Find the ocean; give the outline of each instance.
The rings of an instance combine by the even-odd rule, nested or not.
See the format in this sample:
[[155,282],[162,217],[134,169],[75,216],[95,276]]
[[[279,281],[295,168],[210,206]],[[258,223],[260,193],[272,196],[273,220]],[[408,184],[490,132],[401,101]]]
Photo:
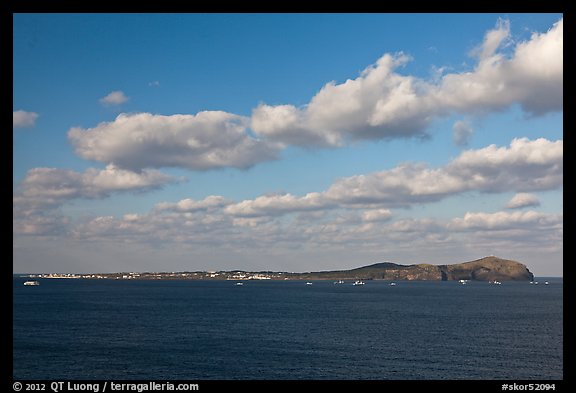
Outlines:
[[119,280],[41,279],[39,286],[23,286],[24,278],[14,277],[13,282],[13,379],[76,379],[237,380],[534,380],[558,380],[563,378],[563,282],[561,278],[539,279],[539,286],[523,282],[504,282],[501,286],[473,281],[464,286],[456,282],[398,282],[395,287],[384,281],[366,281],[366,285],[336,284],[331,281],[314,281],[312,285],[297,281],[248,281],[238,287],[234,281],[145,281]]

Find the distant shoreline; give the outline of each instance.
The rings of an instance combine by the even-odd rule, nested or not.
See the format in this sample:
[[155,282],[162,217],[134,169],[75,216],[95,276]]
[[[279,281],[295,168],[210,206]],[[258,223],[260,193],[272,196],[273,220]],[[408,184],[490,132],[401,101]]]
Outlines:
[[67,273],[28,274],[20,276],[30,278],[63,279],[103,279],[126,280],[228,280],[243,281],[266,280],[394,280],[405,281],[456,281],[460,280],[481,281],[534,281],[534,276],[525,265],[518,262],[491,256],[473,261],[448,265],[433,265],[429,264],[403,265],[387,262],[370,265],[348,270],[341,270],[299,273],[295,272],[285,272],[263,271],[253,272],[240,270],[218,271],[140,272],[92,273],[81,274]]

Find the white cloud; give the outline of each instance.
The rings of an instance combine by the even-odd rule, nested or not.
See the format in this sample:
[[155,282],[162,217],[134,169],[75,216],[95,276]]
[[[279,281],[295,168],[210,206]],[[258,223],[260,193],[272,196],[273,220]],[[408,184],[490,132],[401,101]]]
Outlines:
[[144,170],[139,173],[128,171],[110,164],[101,170],[90,168],[83,173],[57,168],[36,168],[29,170],[25,178],[19,186],[19,192],[23,197],[36,198],[55,202],[77,198],[100,198],[105,197],[114,192],[129,191],[142,191],[159,188],[168,183],[176,181],[175,179],[156,170]]
[[22,110],[13,111],[13,128],[17,128],[34,127],[37,119],[39,115],[34,112],[30,112]]
[[113,91],[107,95],[99,100],[101,104],[108,106],[119,105],[120,105],[128,101],[130,99],[121,91]]
[[489,230],[508,229],[518,227],[526,227],[526,225],[553,226],[563,223],[563,219],[562,215],[553,215],[545,213],[533,211],[524,211],[508,212],[500,211],[495,213],[475,212],[469,212],[465,214],[463,218],[454,218],[449,225],[455,229],[476,229]]
[[159,188],[169,183],[176,181],[176,179],[159,171],[150,169],[145,169],[139,172],[134,172],[119,168],[112,164],[109,164],[102,170],[91,168],[86,171],[82,177],[83,183],[88,195],[92,193],[97,196],[104,195],[111,192],[128,191],[145,191]]
[[453,128],[453,140],[455,145],[460,146],[467,146],[474,132],[473,128],[468,122],[459,120],[454,123]]
[[13,233],[32,235],[53,235],[63,233],[69,228],[70,220],[62,215],[58,208],[70,200],[81,198],[87,199],[104,198],[114,193],[123,192],[142,192],[160,188],[178,180],[155,170],[147,169],[137,173],[118,168],[113,165],[107,165],[105,169],[88,168],[84,173],[80,173],[66,169],[50,168],[36,168],[29,170],[24,179],[16,188],[12,203],[13,209]]
[[291,105],[270,106],[262,104],[253,110],[251,127],[257,134],[285,143],[297,145],[337,146],[345,143],[347,139],[376,139],[424,135],[424,129],[430,122],[429,115],[422,110],[418,96],[420,89],[425,90],[429,87],[414,78],[399,75],[393,71],[410,60],[408,56],[400,53],[395,55],[385,54],[373,65],[366,68],[358,78],[339,84],[332,82],[325,85],[304,108],[297,108]]
[[485,34],[483,43],[472,51],[471,55],[477,57],[482,61],[489,59],[496,54],[497,49],[502,46],[505,41],[510,41],[510,23],[508,20],[500,19],[497,22],[496,27]]
[[505,208],[510,209],[514,209],[526,207],[534,207],[540,205],[540,201],[535,195],[527,193],[519,193],[514,195],[506,205]]
[[228,200],[221,196],[209,196],[200,201],[196,201],[188,198],[181,200],[176,203],[162,202],[156,205],[156,209],[161,210],[171,210],[183,212],[188,212],[202,210],[206,210],[224,207],[231,203]]
[[517,103],[528,113],[538,115],[563,109],[563,18],[547,32],[533,34],[529,41],[517,43],[509,57],[498,51],[505,44],[510,42],[510,22],[500,20],[495,28],[487,33],[482,44],[475,52],[479,61],[472,71],[446,74],[437,80],[428,81],[400,74],[396,70],[411,59],[402,53],[384,55],[373,65],[368,67],[355,79],[350,79],[340,84],[333,82],[326,84],[305,106],[298,108],[292,105],[281,105],[273,106],[261,104],[252,111],[251,127],[257,134],[272,140],[288,144],[307,146],[340,146],[351,140],[366,139],[385,139],[403,137],[426,137],[426,129],[434,119],[453,114],[469,114],[478,115],[503,110]]
[[82,158],[115,164],[123,168],[135,170],[150,167],[180,167],[196,170],[203,170],[227,167],[248,168],[260,162],[275,159],[279,150],[279,146],[256,139],[248,135],[243,117],[219,111],[207,111],[192,115],[176,115],[166,116],[147,113],[129,114],[120,114],[113,122],[104,122],[91,129],[73,128],[68,131],[69,140],[74,145],[76,153]]
[[518,43],[515,47],[512,56],[508,58],[496,50],[500,44],[508,38],[509,29],[500,22],[495,30],[488,32],[480,51],[480,59],[474,71],[457,74],[449,74],[444,77],[441,84],[434,94],[435,101],[456,112],[480,114],[504,109],[517,102],[526,112],[533,114],[542,114],[552,111],[557,111],[563,109],[563,19],[560,19],[547,33],[534,33],[530,40]]
[[363,221],[368,222],[376,222],[387,221],[391,219],[392,215],[391,211],[388,209],[376,209],[374,210],[369,210],[365,211],[362,213],[362,217]]
[[275,195],[266,195],[258,197],[253,200],[245,200],[241,202],[227,206],[224,212],[236,216],[242,216],[251,217],[265,215],[279,215],[296,212],[323,209],[328,206],[327,201],[323,199],[322,194],[314,192],[315,193],[309,193],[302,197],[298,197],[291,194]]
[[485,192],[526,191],[546,190],[561,187],[563,183],[563,140],[552,141],[542,138],[531,140],[524,138],[519,138],[513,140],[508,148],[491,145],[482,149],[464,151],[446,167],[446,172],[459,178],[466,189],[472,190],[474,189]]
[[[439,201],[449,196],[469,192],[495,193],[496,192],[549,190],[563,187],[563,140],[551,141],[541,138],[532,141],[524,138],[513,140],[508,147],[499,147],[492,145],[482,149],[465,151],[442,168],[431,168],[421,163],[405,163],[388,170],[338,179],[326,191],[309,193],[301,197],[290,194],[263,195],[256,198],[227,204],[224,210],[226,214],[245,217],[276,216],[300,212],[335,209],[383,209],[366,213],[364,220],[380,212],[385,219],[388,207],[408,207],[415,204]],[[189,204],[193,206],[197,203],[189,200],[182,200],[177,205]]]
[[324,198],[342,205],[351,206],[366,204],[377,204],[390,207],[401,206],[438,201],[448,196],[470,191],[485,192],[527,191],[555,189],[563,185],[563,141],[549,141],[542,138],[532,141],[525,138],[513,140],[509,147],[498,147],[491,145],[482,149],[465,151],[442,168],[430,168],[424,164],[406,163],[391,169],[366,175],[352,176],[338,180],[323,194]]
[[144,170],[139,173],[132,172],[118,168],[113,165],[108,165],[105,169],[101,170],[90,168],[83,173],[57,168],[36,168],[29,170],[24,180],[18,185],[13,200],[13,225],[15,233],[30,234],[42,234],[62,232],[69,221],[57,210],[60,206],[71,200],[81,198],[90,199],[107,197],[113,193],[124,192],[142,192],[160,188],[165,185],[177,180],[156,170]]
[[62,215],[61,213],[53,211],[22,211],[22,209],[15,208],[13,212],[13,234],[30,235],[60,235],[66,232],[70,224],[70,220]]

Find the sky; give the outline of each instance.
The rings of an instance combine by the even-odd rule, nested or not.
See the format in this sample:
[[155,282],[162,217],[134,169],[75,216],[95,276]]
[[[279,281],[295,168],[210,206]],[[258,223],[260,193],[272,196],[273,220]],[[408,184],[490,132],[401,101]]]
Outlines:
[[451,264],[493,255],[522,262],[537,276],[562,276],[563,266],[563,15],[553,14],[13,14],[13,267],[14,273],[230,270],[312,271],[353,268],[379,262]]

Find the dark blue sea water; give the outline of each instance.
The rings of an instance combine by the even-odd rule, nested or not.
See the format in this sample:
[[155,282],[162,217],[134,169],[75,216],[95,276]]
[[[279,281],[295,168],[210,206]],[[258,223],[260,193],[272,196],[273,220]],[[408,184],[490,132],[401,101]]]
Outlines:
[[400,282],[391,287],[387,282],[369,281],[363,286],[335,285],[330,281],[307,285],[303,282],[251,281],[239,287],[230,281],[136,281],[43,279],[38,287],[22,286],[24,279],[15,277],[13,291],[13,378],[18,379],[269,379],[515,379],[563,379],[563,284],[561,279],[549,279],[551,285],[531,285],[526,282],[506,282],[499,286],[481,282],[460,285],[456,282]]

